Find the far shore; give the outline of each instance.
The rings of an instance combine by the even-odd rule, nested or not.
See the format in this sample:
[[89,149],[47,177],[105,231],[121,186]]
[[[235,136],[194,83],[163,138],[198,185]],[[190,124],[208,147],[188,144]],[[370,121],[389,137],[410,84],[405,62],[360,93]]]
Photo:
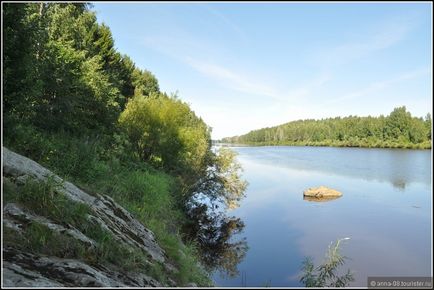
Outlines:
[[230,147],[323,147],[346,148],[353,148],[376,149],[400,149],[423,150],[431,150],[431,144],[428,145],[424,144],[407,144],[404,146],[396,144],[392,144],[392,146],[386,146],[383,144],[379,144],[379,146],[368,146],[358,145],[338,144],[334,144],[328,145],[320,142],[316,143],[284,143],[280,144],[268,143],[233,143],[213,141],[213,146]]

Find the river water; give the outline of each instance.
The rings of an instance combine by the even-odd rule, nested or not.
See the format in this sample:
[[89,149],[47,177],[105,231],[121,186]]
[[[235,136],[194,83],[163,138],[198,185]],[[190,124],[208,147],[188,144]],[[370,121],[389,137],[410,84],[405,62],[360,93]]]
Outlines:
[[[214,274],[215,283],[220,286],[263,286],[282,287],[300,286],[300,268],[306,256],[312,257],[316,265],[323,261],[329,244],[341,238],[351,238],[341,243],[341,253],[349,258],[341,270],[349,269],[354,273],[355,281],[349,285],[366,287],[368,276],[431,276],[432,237],[431,230],[432,201],[431,150],[374,149],[354,148],[270,146],[266,147],[233,147],[244,170],[243,177],[249,184],[240,207],[229,213],[242,219],[246,225],[243,232],[235,236],[234,240],[245,238],[249,248],[244,258],[238,265],[239,274],[234,277],[228,277],[218,272]],[[321,202],[303,200],[303,190],[321,185],[341,191],[344,195],[336,200]]]

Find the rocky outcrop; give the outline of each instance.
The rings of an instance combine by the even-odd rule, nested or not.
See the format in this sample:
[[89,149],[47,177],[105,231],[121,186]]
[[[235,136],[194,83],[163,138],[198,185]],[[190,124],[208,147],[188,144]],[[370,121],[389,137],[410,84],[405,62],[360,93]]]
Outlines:
[[37,216],[29,212],[22,208],[18,205],[13,203],[9,203],[4,206],[3,211],[3,222],[5,226],[15,230],[19,233],[21,233],[24,227],[31,222],[35,222],[41,224],[45,226],[52,231],[60,234],[64,234],[78,240],[83,244],[89,247],[95,247],[95,241],[94,241],[76,229],[74,228],[65,228],[65,226],[57,224],[51,221],[44,217]]
[[328,188],[324,186],[319,186],[321,187],[310,188],[304,191],[303,193],[304,199],[312,201],[325,201],[332,200],[338,198],[342,196],[342,193],[336,190]]
[[[3,175],[13,180],[17,183],[23,183],[29,178],[41,181],[53,180],[60,185],[56,190],[75,202],[84,203],[92,210],[88,218],[97,223],[104,229],[110,232],[117,241],[141,250],[147,257],[149,264],[162,263],[168,272],[177,272],[176,268],[168,262],[164,251],[157,243],[153,233],[111,198],[105,195],[94,194],[90,195],[69,182],[64,180],[39,164],[27,158],[13,152],[3,147]],[[3,248],[3,285],[10,287],[49,287],[82,286],[91,287],[96,286],[115,287],[130,286],[134,287],[157,286],[164,286],[142,272],[126,273],[106,268],[102,266],[97,268],[77,260],[43,256],[36,253],[26,253],[12,247]],[[8,203],[3,206],[3,225],[19,233],[25,224],[32,222],[40,223],[55,232],[67,235],[90,247],[96,245],[94,241],[70,225],[58,224],[46,218],[34,214],[14,203]]]
[[141,287],[152,286],[157,287],[162,285],[153,279],[143,274],[131,277],[126,274],[113,271],[103,267],[92,267],[80,261],[72,259],[63,259],[55,257],[46,257],[24,252],[7,246],[3,251],[4,262],[3,263],[3,285],[7,287],[105,287]]

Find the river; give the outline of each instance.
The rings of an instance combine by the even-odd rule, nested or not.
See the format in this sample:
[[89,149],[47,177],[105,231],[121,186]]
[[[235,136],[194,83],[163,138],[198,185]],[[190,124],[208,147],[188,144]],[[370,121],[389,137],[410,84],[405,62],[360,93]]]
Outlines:
[[[213,275],[216,284],[220,286],[262,286],[283,287],[300,286],[300,268],[305,257],[310,256],[316,265],[323,261],[329,244],[341,238],[351,238],[341,243],[341,253],[349,258],[341,270],[351,269],[356,280],[349,285],[367,287],[367,276],[431,276],[432,241],[431,237],[432,211],[432,201],[431,150],[373,149],[361,148],[305,147],[270,146],[266,147],[233,147],[244,170],[243,177],[249,184],[240,207],[229,213],[244,220],[245,226],[243,232],[235,236],[234,240],[245,238],[249,248],[244,259],[238,265],[239,274],[234,277],[227,277],[218,272]],[[321,185],[336,189],[344,193],[341,198],[326,202],[303,201],[303,190]]]

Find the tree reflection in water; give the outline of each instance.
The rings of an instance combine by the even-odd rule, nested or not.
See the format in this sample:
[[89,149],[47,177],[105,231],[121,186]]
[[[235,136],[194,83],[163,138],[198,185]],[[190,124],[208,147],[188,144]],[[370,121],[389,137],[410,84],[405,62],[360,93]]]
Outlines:
[[248,249],[246,238],[236,240],[231,238],[235,235],[241,233],[244,228],[244,223],[240,218],[232,217],[228,217],[224,212],[216,210],[205,204],[195,204],[188,212],[191,221],[184,230],[187,235],[192,238],[198,243],[201,261],[204,267],[210,272],[218,270],[223,274],[234,277],[239,274],[237,266],[244,258]]

